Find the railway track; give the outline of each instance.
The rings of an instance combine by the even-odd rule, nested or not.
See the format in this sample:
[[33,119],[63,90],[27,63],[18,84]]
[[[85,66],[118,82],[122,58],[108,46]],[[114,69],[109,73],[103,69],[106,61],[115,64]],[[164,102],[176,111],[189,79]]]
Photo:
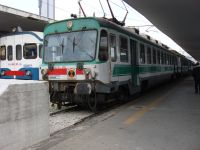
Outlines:
[[78,110],[78,106],[76,105],[72,106],[63,106],[63,108],[61,109],[57,109],[56,107],[52,107],[51,105],[50,109],[50,116],[56,115],[62,113],[76,110],[77,108]]

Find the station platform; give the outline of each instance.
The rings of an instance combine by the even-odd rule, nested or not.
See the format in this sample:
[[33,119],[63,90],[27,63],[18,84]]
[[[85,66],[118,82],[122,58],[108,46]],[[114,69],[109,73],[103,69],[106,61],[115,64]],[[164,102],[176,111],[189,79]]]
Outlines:
[[117,108],[91,118],[82,123],[70,128],[61,131],[51,136],[50,139],[37,145],[34,149],[45,150],[63,150],[67,149],[72,150],[115,150],[199,150],[200,148],[200,94],[195,94],[192,77],[186,77],[160,86],[149,91],[137,98],[133,98],[133,100]]

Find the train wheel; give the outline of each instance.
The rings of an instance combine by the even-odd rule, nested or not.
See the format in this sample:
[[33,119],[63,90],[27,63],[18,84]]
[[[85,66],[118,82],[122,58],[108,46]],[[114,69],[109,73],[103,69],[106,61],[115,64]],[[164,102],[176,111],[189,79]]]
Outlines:
[[127,89],[123,87],[120,87],[117,94],[117,100],[119,100],[121,102],[125,102],[129,99],[128,98],[129,93]]
[[98,101],[96,95],[97,94],[93,94],[89,96],[88,97],[88,106],[90,110],[96,113],[97,111],[98,113],[99,108]]
[[59,111],[62,107],[62,103],[57,103],[57,109],[59,109]]

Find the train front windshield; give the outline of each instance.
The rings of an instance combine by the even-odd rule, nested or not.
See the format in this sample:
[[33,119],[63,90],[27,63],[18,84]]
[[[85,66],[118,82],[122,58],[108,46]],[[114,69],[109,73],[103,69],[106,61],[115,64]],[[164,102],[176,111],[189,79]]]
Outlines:
[[95,30],[88,30],[86,31],[71,32],[65,33],[61,33],[49,35],[46,36],[44,42],[44,60],[46,63],[51,62],[64,62],[83,61],[90,61],[94,59],[95,57],[96,42],[97,36],[97,31]]

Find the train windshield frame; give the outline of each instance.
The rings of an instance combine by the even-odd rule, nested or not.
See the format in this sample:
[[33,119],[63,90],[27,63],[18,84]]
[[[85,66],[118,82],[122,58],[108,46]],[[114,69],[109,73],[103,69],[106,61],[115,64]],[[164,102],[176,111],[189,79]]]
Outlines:
[[44,41],[44,62],[48,63],[57,62],[68,62],[87,61],[91,61],[95,59],[97,40],[97,30],[82,30],[80,31],[70,32],[51,34],[45,36]]

